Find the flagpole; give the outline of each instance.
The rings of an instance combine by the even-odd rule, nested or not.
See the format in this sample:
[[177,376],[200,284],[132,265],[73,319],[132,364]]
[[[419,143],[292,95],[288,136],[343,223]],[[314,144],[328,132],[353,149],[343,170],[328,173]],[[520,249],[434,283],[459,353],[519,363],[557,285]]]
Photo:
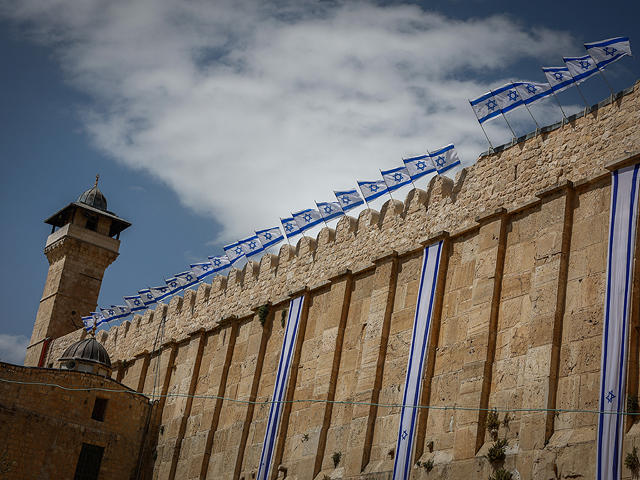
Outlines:
[[369,211],[370,215],[371,214],[371,210],[367,199],[366,196],[362,190],[360,185],[358,182],[358,186],[360,190],[360,191]]
[[[427,148],[426,150],[428,154],[429,158],[429,159],[434,167],[439,178],[441,175],[437,166],[435,162],[434,162],[430,152]],[[493,147],[492,148],[493,150]]]
[[289,245],[290,247],[291,245],[287,232],[285,225],[282,223],[282,219],[280,217],[281,225],[283,226],[284,234],[285,238],[286,238]]
[[393,200],[394,200],[388,185],[384,176],[382,173],[381,169],[379,169],[380,172],[384,182],[387,189],[387,192],[390,196],[393,202]]
[[[604,75],[603,71],[602,70],[599,66],[597,61],[588,53],[588,54],[590,57],[594,62],[600,73],[610,89],[612,93],[612,98],[615,94],[615,93]],[[583,42],[583,47],[584,45],[586,50],[586,46]]]
[[321,211],[320,212],[320,207],[318,206],[317,201],[314,200],[314,204],[315,203],[319,213],[320,213],[321,217],[322,218],[324,223],[327,228],[329,228],[329,226],[326,221]]
[[[538,131],[540,128],[540,127],[538,123],[534,117],[527,104],[526,105],[526,101],[524,99],[522,100],[525,107],[528,111],[537,127]],[[511,83],[514,88],[515,88],[516,92],[518,92],[518,88],[512,81]],[[522,99],[522,95],[520,94],[519,94],[521,99]]]
[[474,115],[479,123],[484,134],[490,146],[490,150],[494,150],[494,149],[488,137],[484,128],[480,122],[475,111],[475,110],[472,105],[470,100],[468,100],[473,112],[474,112]]
[[410,173],[409,172],[408,168],[406,166],[405,159],[402,157],[401,156],[404,165],[407,170],[407,172],[409,175],[410,180],[414,188],[414,190],[417,189],[417,188]]
[[[511,131],[515,141],[517,138],[511,126],[506,118],[506,116],[502,110],[502,109],[498,107],[500,110],[500,112],[504,119]],[[491,89],[490,92],[493,96],[493,92]],[[494,97],[495,99],[495,94]]]
[[548,78],[546,72],[544,71],[544,67],[540,66],[543,71],[543,73],[549,82],[548,82],[552,92],[563,115],[563,116],[567,123],[569,122],[567,117],[563,109],[555,92],[555,90]]
[[[569,69],[567,65],[567,70],[574,81],[579,92],[586,106],[585,112],[586,114],[586,109],[590,108],[583,94],[582,93],[578,83],[573,76],[570,69]],[[566,66],[566,61],[565,64]]]

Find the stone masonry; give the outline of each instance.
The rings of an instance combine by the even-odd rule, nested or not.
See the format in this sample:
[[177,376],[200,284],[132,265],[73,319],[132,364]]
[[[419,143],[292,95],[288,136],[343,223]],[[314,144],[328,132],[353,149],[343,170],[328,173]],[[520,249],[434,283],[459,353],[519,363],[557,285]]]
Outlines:
[[[114,379],[159,401],[152,417],[146,477],[154,479],[252,479],[257,469],[284,331],[282,322],[292,296],[306,296],[290,381],[274,456],[271,479],[387,479],[392,471],[408,352],[416,303],[423,245],[444,238],[443,261],[436,292],[437,300],[423,386],[420,410],[412,479],[487,479],[495,469],[484,457],[496,437],[508,439],[506,467],[516,478],[541,480],[594,477],[596,428],[598,400],[611,176],[609,169],[640,162],[640,83],[590,110],[487,156],[457,173],[455,181],[436,176],[425,190],[411,190],[405,201],[389,200],[379,212],[364,210],[357,219],[345,216],[334,229],[324,228],[315,239],[301,238],[295,247],[284,245],[278,255],[268,254],[177,298],[97,335],[114,362]],[[638,396],[640,261],[635,263],[628,393]],[[86,335],[82,329],[54,340],[47,353],[47,364],[56,360],[68,345]],[[640,441],[640,422],[628,417],[623,457]],[[487,412],[496,409],[501,423],[496,433],[487,428]],[[266,321],[261,324],[257,309],[269,305]],[[430,472],[421,466],[431,460],[435,468]],[[623,479],[632,473],[623,467]]]

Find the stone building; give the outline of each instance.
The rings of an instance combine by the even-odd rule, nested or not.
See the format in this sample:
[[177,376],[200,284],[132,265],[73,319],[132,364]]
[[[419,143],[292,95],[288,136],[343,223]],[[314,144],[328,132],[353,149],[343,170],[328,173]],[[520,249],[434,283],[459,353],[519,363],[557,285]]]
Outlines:
[[[426,191],[413,189],[403,201],[389,200],[380,211],[364,210],[357,218],[343,217],[334,229],[324,228],[315,239],[301,238],[295,247],[284,245],[277,255],[267,254],[174,299],[96,335],[114,362],[110,381],[146,395],[154,403],[147,438],[139,449],[143,470],[138,478],[167,479],[253,479],[257,473],[290,299],[304,295],[304,307],[269,478],[308,479],[391,479],[405,375],[424,246],[442,238],[444,247],[420,405],[414,451],[411,479],[489,478],[500,465],[521,479],[594,478],[603,312],[612,170],[640,162],[640,82],[592,108],[497,149],[456,174],[455,181],[442,177],[433,178]],[[634,262],[627,394],[638,398],[640,262]],[[87,337],[81,329],[54,337],[24,364],[54,365],[68,347]],[[623,458],[640,439],[640,424],[630,415],[625,422]],[[506,458],[498,467],[485,458],[496,439],[507,439]],[[65,371],[5,366],[25,375],[71,375]],[[632,472],[622,465],[622,478],[632,478]],[[32,340],[32,345],[49,334],[39,333]]]

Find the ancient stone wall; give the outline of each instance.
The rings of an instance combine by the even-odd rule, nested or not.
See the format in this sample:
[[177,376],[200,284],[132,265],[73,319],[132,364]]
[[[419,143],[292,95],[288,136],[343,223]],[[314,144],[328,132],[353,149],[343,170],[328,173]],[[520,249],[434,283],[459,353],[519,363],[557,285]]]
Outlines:
[[[404,202],[389,200],[379,212],[364,210],[357,219],[344,216],[334,229],[323,228],[316,239],[302,238],[295,247],[283,246],[277,255],[269,254],[208,284],[97,335],[117,366],[113,376],[126,385],[159,400],[153,435],[157,457],[147,473],[153,479],[251,479],[257,469],[284,331],[281,321],[291,297],[306,296],[290,381],[274,456],[273,478],[391,478],[404,380],[417,295],[423,245],[444,238],[443,259],[422,394],[418,424],[412,478],[488,478],[494,468],[484,457],[496,437],[509,439],[504,467],[527,479],[594,478],[596,421],[599,376],[611,176],[605,166],[640,162],[640,89],[638,85],[563,125],[557,125],[492,154],[457,173],[455,181],[434,177],[426,191],[412,190]],[[640,261],[635,263],[628,392],[637,396]],[[59,357],[65,347],[85,334],[81,330],[54,341],[48,353],[48,363]],[[627,420],[625,454],[640,436],[640,423]],[[487,416],[495,408],[501,423],[496,433],[487,428]],[[257,309],[268,304],[271,311],[262,325]],[[434,472],[421,467],[433,460]],[[632,475],[623,467],[624,479]]]

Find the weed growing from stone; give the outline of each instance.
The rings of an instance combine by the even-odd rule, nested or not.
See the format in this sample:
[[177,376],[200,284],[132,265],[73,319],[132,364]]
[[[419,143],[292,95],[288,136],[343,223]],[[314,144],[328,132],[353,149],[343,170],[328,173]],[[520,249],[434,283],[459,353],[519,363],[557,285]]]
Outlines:
[[511,480],[513,479],[513,475],[510,471],[503,468],[501,468],[495,471],[493,476],[489,477],[489,480]]
[[268,305],[263,305],[258,309],[258,313],[259,321],[263,327],[265,323],[268,315],[270,311],[270,309]]
[[342,453],[340,452],[334,452],[332,456],[332,460],[334,465],[334,468],[337,468],[340,463],[342,455]]
[[631,471],[632,471],[634,475],[637,475],[638,471],[640,468],[640,460],[637,455],[638,449],[635,445],[632,452],[627,454],[624,461],[624,465]]
[[489,449],[485,457],[490,463],[498,463],[504,461],[506,457],[506,447],[508,443],[507,439],[502,439],[495,442]]

